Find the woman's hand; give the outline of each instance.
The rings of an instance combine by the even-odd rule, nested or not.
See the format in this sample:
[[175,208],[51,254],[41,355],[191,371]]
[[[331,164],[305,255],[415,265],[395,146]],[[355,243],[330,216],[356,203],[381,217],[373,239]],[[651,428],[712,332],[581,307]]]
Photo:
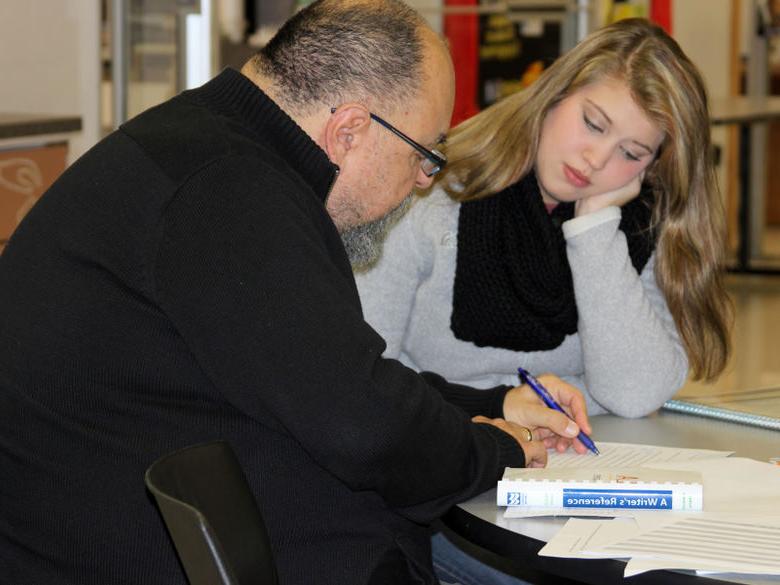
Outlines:
[[482,416],[476,416],[471,419],[476,423],[492,425],[511,435],[520,445],[524,452],[525,456],[526,467],[545,467],[547,460],[547,450],[543,441],[533,440],[532,431],[528,428],[503,419],[492,419]]
[[584,398],[578,389],[554,375],[547,374],[538,377],[539,381],[550,393],[558,403],[574,420],[561,413],[546,406],[542,400],[526,385],[515,387],[506,394],[503,406],[504,418],[510,422],[531,429],[533,439],[543,441],[545,448],[556,448],[560,453],[572,446],[579,453],[585,453],[588,449],[575,438],[581,430],[588,434],[592,431],[588,418]]
[[619,206],[620,207],[632,200],[639,195],[645,172],[642,171],[624,186],[609,192],[584,198],[576,201],[575,206],[575,217],[577,217],[597,211],[611,205]]

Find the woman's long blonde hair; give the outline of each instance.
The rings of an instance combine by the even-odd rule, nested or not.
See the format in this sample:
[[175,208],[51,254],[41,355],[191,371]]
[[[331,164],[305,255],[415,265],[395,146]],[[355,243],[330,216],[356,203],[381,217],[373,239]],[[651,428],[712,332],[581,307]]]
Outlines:
[[724,370],[730,351],[731,306],[723,284],[723,267],[725,252],[725,217],[715,175],[710,136],[710,123],[706,90],[700,74],[674,40],[659,27],[643,19],[625,19],[594,32],[551,65],[528,89],[506,98],[452,129],[445,148],[449,160],[442,185],[453,199],[463,201],[481,198],[501,191],[531,171],[535,161],[542,124],[547,112],[564,98],[591,83],[606,79],[624,81],[638,105],[665,135],[655,161],[648,167],[645,179],[654,189],[653,225],[657,239],[655,276],[672,313],[688,357],[694,379],[713,379]]

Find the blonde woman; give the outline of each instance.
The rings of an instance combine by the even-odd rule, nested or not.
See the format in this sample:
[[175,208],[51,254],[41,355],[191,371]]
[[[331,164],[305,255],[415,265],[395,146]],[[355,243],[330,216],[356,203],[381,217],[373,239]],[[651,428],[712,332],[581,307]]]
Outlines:
[[536,374],[551,371],[584,391],[590,414],[608,412],[636,418],[656,410],[680,388],[690,372],[697,379],[713,379],[724,369],[729,352],[729,304],[723,286],[724,218],[714,176],[706,92],[700,74],[673,39],[660,28],[642,19],[627,19],[595,32],[559,59],[529,88],[500,102],[454,128],[446,144],[447,167],[434,192],[418,201],[389,234],[380,262],[357,278],[366,318],[387,340],[387,353],[416,369],[434,371],[452,381],[482,387],[517,384],[518,365]]
[[706,94],[699,72],[665,31],[641,19],[627,19],[598,30],[558,60],[527,91],[507,98],[454,128],[445,147],[449,162],[437,189],[417,203],[389,234],[380,263],[357,277],[367,319],[386,337],[389,354],[420,370],[433,370],[451,380],[486,386],[516,383],[518,365],[534,373],[551,372],[570,380],[586,392],[591,413],[610,412],[629,417],[643,416],[661,406],[685,381],[689,368],[695,378],[712,379],[722,371],[729,355],[728,302],[723,286],[724,218],[714,176]]

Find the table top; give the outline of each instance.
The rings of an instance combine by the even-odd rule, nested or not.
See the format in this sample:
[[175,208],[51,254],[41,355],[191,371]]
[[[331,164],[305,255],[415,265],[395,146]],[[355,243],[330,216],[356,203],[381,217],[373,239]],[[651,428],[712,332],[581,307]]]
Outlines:
[[714,98],[709,101],[711,123],[715,125],[765,121],[780,118],[780,97],[776,96],[732,96],[734,97]]
[[77,116],[34,114],[4,113],[0,112],[0,139],[14,138],[47,134],[55,134],[79,131],[82,127],[82,119]]
[[[539,570],[597,585],[623,582],[623,561],[609,559],[595,560],[566,559],[538,557],[536,553],[566,523],[567,518],[530,518],[508,519],[503,517],[504,509],[496,506],[495,488],[460,505],[445,517],[445,523],[459,534],[472,542],[496,553],[520,559],[522,563]],[[662,411],[641,419],[628,419],[610,415],[600,415],[591,417],[594,441],[626,442],[652,445],[734,451],[734,456],[746,457],[764,461],[780,456],[780,432],[683,414]],[[648,584],[671,585],[696,582],[699,578],[692,574],[663,571],[654,571],[632,577],[631,581],[633,585]],[[780,577],[770,577],[715,574],[702,583],[709,585],[720,583],[738,583],[750,585],[780,584]]]

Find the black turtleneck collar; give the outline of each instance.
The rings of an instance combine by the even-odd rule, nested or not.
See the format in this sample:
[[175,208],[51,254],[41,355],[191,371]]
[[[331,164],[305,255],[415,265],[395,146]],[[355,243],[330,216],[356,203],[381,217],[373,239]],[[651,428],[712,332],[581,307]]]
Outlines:
[[185,92],[184,96],[189,99],[198,100],[213,111],[232,117],[240,117],[242,124],[258,136],[263,143],[268,144],[270,137],[272,146],[306,182],[310,184],[316,195],[324,202],[337,175],[338,167],[330,161],[326,154],[292,118],[247,77],[235,69],[228,68],[201,87]]

